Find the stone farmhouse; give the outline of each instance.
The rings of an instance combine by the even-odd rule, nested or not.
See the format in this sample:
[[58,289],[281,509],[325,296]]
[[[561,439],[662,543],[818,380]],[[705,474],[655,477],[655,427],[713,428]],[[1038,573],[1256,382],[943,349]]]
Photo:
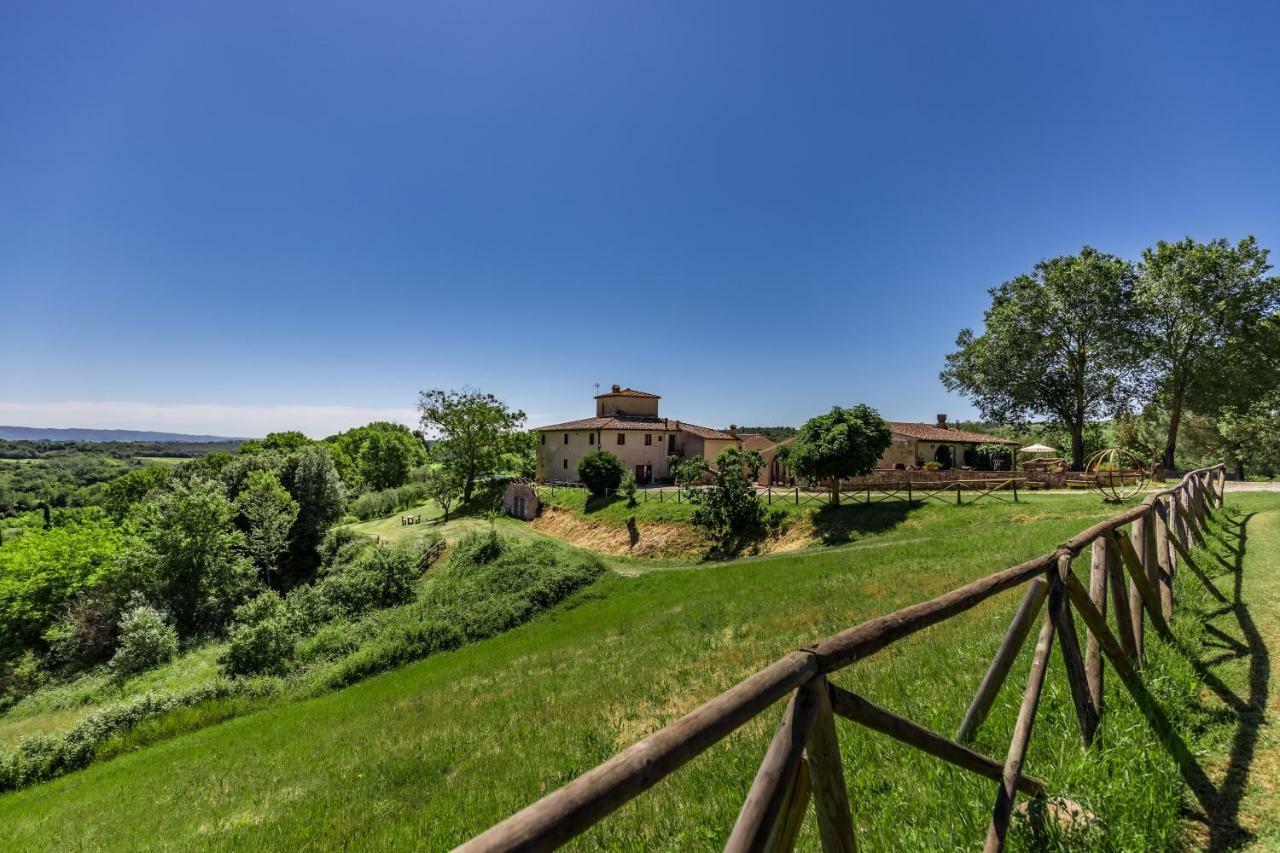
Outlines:
[[[725,431],[660,416],[659,395],[614,385],[609,392],[595,396],[596,416],[537,428],[537,478],[542,481],[578,481],[577,465],[585,455],[602,448],[617,456],[640,484],[671,480],[667,457],[674,455],[684,458],[699,456],[711,461],[727,447],[760,451],[766,463],[759,476],[759,485],[786,485],[795,482],[778,452],[788,441],[775,443],[759,433],[740,433],[734,426]],[[983,434],[958,430],[947,424],[946,414],[938,414],[936,424],[890,422],[893,442],[882,458],[877,468],[889,470],[919,469],[932,460],[944,469],[973,467],[977,461],[977,448],[984,444],[999,444],[1015,449],[1019,442]]]

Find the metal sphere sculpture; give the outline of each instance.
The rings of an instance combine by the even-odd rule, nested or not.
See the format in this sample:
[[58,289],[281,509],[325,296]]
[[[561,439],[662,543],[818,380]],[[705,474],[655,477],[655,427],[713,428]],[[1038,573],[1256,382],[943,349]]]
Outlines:
[[1127,503],[1143,493],[1148,483],[1150,474],[1145,464],[1135,454],[1120,448],[1109,448],[1090,455],[1084,469],[1093,475],[1092,488],[1100,494],[1107,503]]

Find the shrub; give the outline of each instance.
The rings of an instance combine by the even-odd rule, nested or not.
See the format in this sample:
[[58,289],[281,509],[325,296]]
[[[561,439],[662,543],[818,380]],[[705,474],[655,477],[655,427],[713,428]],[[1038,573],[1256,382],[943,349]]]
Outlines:
[[265,673],[280,674],[286,670],[290,661],[296,637],[287,614],[285,601],[276,593],[269,591],[260,594],[236,609],[228,649],[218,660],[225,673],[231,676],[241,676]]
[[299,641],[295,646],[294,653],[296,660],[303,664],[314,660],[341,658],[354,652],[359,648],[360,640],[352,625],[346,622],[339,622],[323,626],[311,636]]
[[637,504],[636,498],[637,490],[637,482],[635,476],[632,472],[626,472],[622,478],[619,487],[619,493],[626,497],[628,507],[635,507]]
[[108,739],[132,728],[145,721],[176,709],[231,695],[233,688],[225,682],[216,682],[179,692],[155,694],[148,693],[127,702],[104,708],[89,715],[64,733],[27,737],[11,750],[0,749],[0,791],[12,790],[55,777],[89,764]]
[[337,564],[351,562],[358,553],[374,545],[374,541],[369,537],[346,526],[334,526],[327,532],[320,545],[321,564],[322,570],[331,568]]
[[391,548],[378,546],[362,552],[353,564],[330,574],[317,585],[325,602],[336,611],[350,617],[359,615],[371,609],[387,607],[406,602],[412,598],[416,589],[416,555],[407,548]]
[[119,644],[110,664],[111,670],[117,679],[122,680],[132,675],[171,661],[176,657],[178,650],[178,639],[176,631],[167,621],[161,612],[151,606],[143,605],[132,608],[122,617],[119,627]]
[[350,509],[351,513],[361,520],[369,520],[384,517],[395,512],[395,503],[394,490],[383,490],[363,493],[352,503]]
[[759,537],[765,526],[765,509],[756,494],[754,486],[748,478],[742,453],[730,447],[717,457],[715,470],[711,470],[712,484],[704,488],[689,490],[688,499],[695,506],[691,519],[694,524],[703,528],[720,550],[735,551],[750,540]]
[[372,641],[325,672],[318,681],[325,688],[339,688],[353,683],[371,675],[423,658],[435,653],[455,649],[462,645],[463,637],[456,627],[443,621],[432,621],[405,626],[397,626]]
[[456,569],[464,569],[487,564],[498,558],[503,552],[506,540],[499,536],[493,527],[486,530],[476,530],[468,532],[455,544],[450,556],[450,566]]
[[939,461],[931,460],[924,463],[923,469],[929,471],[938,471],[942,469],[942,465]]
[[0,707],[7,706],[40,688],[48,681],[48,676],[42,667],[39,659],[33,651],[28,650],[5,669],[0,687]]
[[336,617],[337,612],[327,598],[322,583],[301,585],[290,591],[285,601],[285,618],[291,631],[300,636],[307,636]]
[[286,671],[292,658],[295,637],[282,613],[251,624],[238,625],[232,629],[228,650],[218,659],[226,675],[239,676],[262,674],[280,674]]
[[593,495],[602,496],[610,489],[618,489],[625,472],[624,466],[618,457],[606,451],[598,450],[585,456],[578,465],[578,475],[584,484]]

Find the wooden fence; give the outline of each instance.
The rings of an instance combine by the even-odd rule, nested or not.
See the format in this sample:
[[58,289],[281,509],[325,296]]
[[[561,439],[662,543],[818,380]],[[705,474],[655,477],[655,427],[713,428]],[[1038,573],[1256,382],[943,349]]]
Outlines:
[[433,543],[423,551],[416,564],[416,569],[419,574],[424,573],[439,556],[443,553],[447,546],[447,540],[441,538]]
[[[940,481],[918,482],[912,479],[885,480],[857,485],[843,482],[840,497],[842,503],[875,503],[901,501],[911,504],[922,504],[931,499],[954,504],[973,503],[986,498],[1017,502],[1019,489],[1025,490],[1026,477],[1006,473],[1001,477],[954,479]],[[799,487],[755,486],[757,497],[766,504],[823,505],[831,503],[831,490]],[[636,503],[658,502],[688,503],[690,487],[637,488]],[[560,483],[541,483],[538,488],[547,490],[554,497],[557,490],[586,488],[580,484]],[[623,496],[619,490],[606,489],[605,498]],[[1011,492],[1011,498],[1004,496],[1001,492]]]
[[[465,852],[551,849],[567,842],[785,697],[787,706],[728,839],[726,850],[791,850],[812,800],[824,851],[854,851],[855,835],[838,745],[836,716],[851,720],[997,783],[984,850],[1002,850],[1017,792],[1037,797],[1047,790],[1044,782],[1024,772],[1024,764],[1054,638],[1059,639],[1083,744],[1092,744],[1102,711],[1103,661],[1108,660],[1155,731],[1166,744],[1178,742],[1167,717],[1141,684],[1145,623],[1167,637],[1174,605],[1172,579],[1179,559],[1189,560],[1189,548],[1204,543],[1204,526],[1211,508],[1223,504],[1224,468],[1220,465],[1189,472],[1176,486],[1150,494],[1142,503],[1088,529],[1047,554],[980,579],[938,597],[868,621],[788,655],[461,846]],[[1019,608],[953,738],[937,733],[827,681],[827,677],[905,637],[964,612],[994,595],[1021,586],[1027,587]],[[966,746],[982,724],[1042,609],[1045,613],[1037,636],[1028,680],[1008,750],[1002,762]],[[1072,572],[1072,561],[1087,550],[1091,561],[1087,585]],[[1076,614],[1086,622],[1087,642],[1081,650],[1074,622]],[[1110,597],[1119,634],[1112,634],[1105,615]]]

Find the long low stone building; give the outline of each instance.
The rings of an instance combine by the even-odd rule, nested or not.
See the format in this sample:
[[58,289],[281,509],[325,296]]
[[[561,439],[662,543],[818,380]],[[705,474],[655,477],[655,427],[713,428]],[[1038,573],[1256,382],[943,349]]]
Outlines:
[[[722,430],[660,416],[659,395],[614,385],[609,392],[595,396],[596,416],[535,428],[540,435],[537,450],[537,479],[544,481],[578,481],[577,465],[583,457],[601,448],[615,454],[641,485],[671,479],[669,457],[691,458],[699,455],[711,462],[728,446],[760,451],[766,463],[759,476],[760,485],[788,485],[795,481],[782,459],[781,450],[789,441],[775,442],[758,433],[741,433],[734,427]],[[938,414],[936,423],[889,422],[894,440],[877,467],[884,469],[914,469],[935,461],[944,469],[976,466],[979,446],[992,443],[1016,449],[1018,441],[956,429],[948,424],[946,415]]]

